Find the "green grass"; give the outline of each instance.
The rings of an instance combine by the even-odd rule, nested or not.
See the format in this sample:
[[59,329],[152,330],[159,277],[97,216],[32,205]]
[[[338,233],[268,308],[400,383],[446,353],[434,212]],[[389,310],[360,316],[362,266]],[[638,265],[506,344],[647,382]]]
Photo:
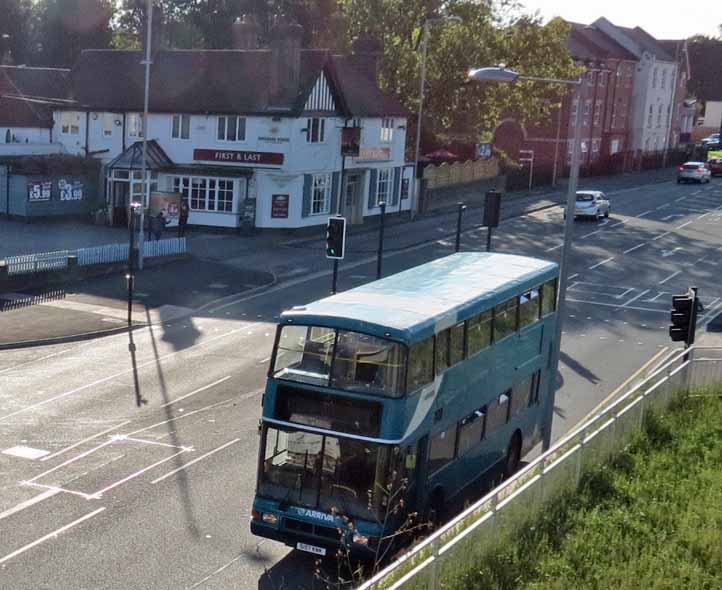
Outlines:
[[650,415],[635,441],[609,465],[585,475],[578,493],[564,495],[555,501],[518,535],[515,542],[500,545],[479,560],[466,564],[441,582],[444,590],[608,590],[688,590],[722,589],[722,401],[718,391],[698,391],[695,396],[679,397],[665,415]]

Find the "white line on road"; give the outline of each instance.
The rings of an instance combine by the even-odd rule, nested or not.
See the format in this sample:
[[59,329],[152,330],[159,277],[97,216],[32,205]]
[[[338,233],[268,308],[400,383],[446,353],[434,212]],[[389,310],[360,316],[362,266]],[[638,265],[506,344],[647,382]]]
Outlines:
[[145,439],[133,438],[128,436],[124,436],[121,438],[116,439],[119,440],[124,440],[146,444],[150,445],[154,445],[183,450],[188,451],[194,451],[193,447],[174,445],[166,443],[162,443],[158,441],[152,441]]
[[582,236],[580,237],[583,239],[599,233],[603,230],[596,230]]
[[701,220],[702,219],[711,213],[709,211],[701,215],[697,218],[697,220]]
[[561,243],[553,247],[546,249],[545,252],[549,252],[560,248],[563,247],[563,243]]
[[648,210],[636,216],[638,218],[644,217],[645,216],[653,212],[652,210]]
[[658,284],[663,284],[667,282],[673,278],[678,275],[683,271],[679,270],[677,271],[676,271],[664,279],[659,282]]
[[24,502],[20,503],[13,507],[1,513],[0,514],[0,520],[4,519],[33,505],[43,501],[59,493],[59,490],[49,490],[44,492],[43,492]]
[[121,423],[96,434],[81,440],[50,455],[48,455],[40,459],[41,462],[58,456],[81,445],[107,433],[120,428],[125,425],[129,424],[131,422],[130,420]]
[[646,243],[642,243],[628,249],[623,252],[625,254],[631,253],[633,251],[642,247],[646,245]]
[[616,257],[612,256],[590,267],[589,266],[589,270],[592,270],[607,263],[608,262],[612,261]]
[[189,397],[198,393],[199,393],[226,381],[232,377],[230,375],[222,378],[214,382],[202,387],[195,390],[187,394],[161,405],[162,408],[169,406]]
[[685,216],[685,214],[677,213],[669,215],[668,215],[662,218],[661,221],[668,221],[674,218],[683,217]]
[[667,231],[669,232],[665,232],[653,238],[652,237],[652,241],[655,241],[664,237],[670,234],[671,232]]
[[103,443],[68,460],[42,473],[23,483],[31,483],[47,475],[72,463],[79,459],[83,458],[95,452],[100,449],[113,443],[113,439],[111,438]]
[[677,227],[676,229],[681,229],[688,225],[689,225],[694,222],[692,220],[687,222],[686,222]]
[[174,458],[188,450],[184,449],[141,469],[130,475],[100,490],[93,495],[96,497],[102,497],[103,494],[118,486],[123,484],[164,463]]
[[56,538],[62,533],[102,512],[107,508],[101,507],[86,515],[62,527],[51,533],[32,542],[0,559],[0,564],[5,562],[44,542],[49,539]]
[[630,219],[625,219],[609,226],[610,229],[622,225],[626,224],[629,220]]
[[170,472],[153,480],[150,484],[155,484],[165,479],[203,459],[208,457],[220,451],[241,440],[240,438],[236,438],[205,454],[200,456],[193,460]]
[[568,298],[565,300],[572,302],[582,303],[614,308],[619,309],[632,310],[652,312],[659,313],[669,314],[669,310],[664,310],[649,308],[623,305],[606,303],[595,301],[582,300],[576,299]]
[[637,295],[631,299],[626,302],[622,304],[622,307],[627,307],[633,302],[640,298],[644,295],[650,291],[650,289],[645,289],[647,290],[642,291]]
[[663,209],[669,207],[670,205],[669,203],[665,203],[657,207],[655,208],[657,209]]
[[267,358],[262,359],[257,363],[260,364],[264,364],[270,361],[271,357],[267,357]]

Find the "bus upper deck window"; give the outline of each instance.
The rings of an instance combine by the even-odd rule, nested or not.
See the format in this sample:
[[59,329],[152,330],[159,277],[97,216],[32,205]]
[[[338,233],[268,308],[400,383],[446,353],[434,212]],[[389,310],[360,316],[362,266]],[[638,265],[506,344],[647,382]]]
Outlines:
[[520,328],[533,323],[540,317],[540,306],[539,289],[533,289],[519,296],[519,316]]
[[410,351],[409,356],[407,384],[407,390],[409,393],[420,387],[433,381],[434,342],[434,338],[431,337],[413,346]]
[[511,334],[517,329],[517,299],[516,297],[498,305],[494,309],[494,340],[498,341]]
[[541,303],[542,309],[542,315],[546,315],[553,312],[556,307],[556,278],[544,284],[542,288],[542,299]]

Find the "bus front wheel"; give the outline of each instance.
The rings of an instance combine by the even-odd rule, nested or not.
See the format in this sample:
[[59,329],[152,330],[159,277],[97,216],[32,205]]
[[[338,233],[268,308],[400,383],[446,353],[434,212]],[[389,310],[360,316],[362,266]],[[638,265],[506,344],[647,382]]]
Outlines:
[[521,459],[521,452],[522,442],[520,432],[515,432],[510,441],[507,449],[504,470],[504,477],[507,478],[514,474],[518,470]]

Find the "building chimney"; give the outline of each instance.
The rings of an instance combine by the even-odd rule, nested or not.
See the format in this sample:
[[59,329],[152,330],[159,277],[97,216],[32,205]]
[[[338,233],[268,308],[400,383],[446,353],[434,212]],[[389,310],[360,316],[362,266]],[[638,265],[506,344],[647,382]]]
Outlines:
[[232,45],[234,50],[253,50],[258,48],[259,27],[252,16],[244,15],[233,22],[232,27]]
[[356,39],[352,44],[352,54],[349,58],[353,66],[367,78],[377,84],[380,64],[383,56],[383,45],[381,41],[371,35],[363,34]]
[[271,53],[271,85],[270,92],[272,104],[277,104],[289,107],[295,99],[299,89],[300,73],[300,53],[303,34],[303,29],[298,23],[284,15],[275,18],[275,23],[269,33],[269,42]]

